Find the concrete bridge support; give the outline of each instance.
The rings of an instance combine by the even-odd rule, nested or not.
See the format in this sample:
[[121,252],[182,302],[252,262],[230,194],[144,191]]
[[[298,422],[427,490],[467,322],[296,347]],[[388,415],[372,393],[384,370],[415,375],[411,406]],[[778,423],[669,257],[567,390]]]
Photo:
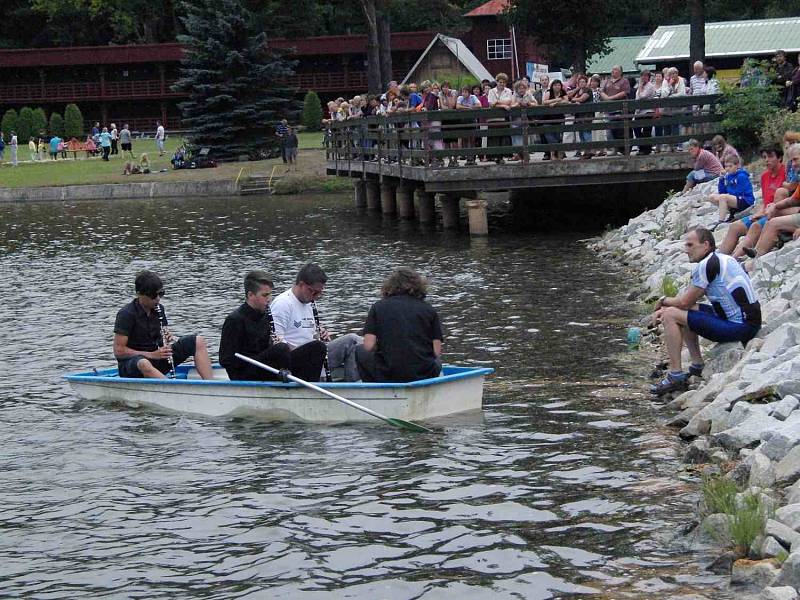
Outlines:
[[417,199],[417,210],[420,223],[435,223],[436,216],[435,213],[435,194],[431,192],[427,192],[419,188],[416,193]]
[[367,207],[367,186],[365,180],[356,180],[354,188],[354,204],[356,208],[362,210]]
[[468,215],[469,229],[470,236],[488,236],[487,201],[480,199],[467,200],[466,205]]
[[380,191],[378,182],[373,180],[366,180],[366,192],[367,210],[376,212],[380,210],[381,204]]
[[398,186],[396,196],[397,202],[398,216],[402,219],[414,219],[414,188],[406,184]]
[[391,183],[383,182],[380,187],[381,208],[382,214],[393,215],[397,213],[397,201],[396,194],[397,186]]
[[459,225],[460,205],[460,197],[457,193],[453,194],[448,193],[440,195],[440,200],[442,211],[443,229],[457,229]]

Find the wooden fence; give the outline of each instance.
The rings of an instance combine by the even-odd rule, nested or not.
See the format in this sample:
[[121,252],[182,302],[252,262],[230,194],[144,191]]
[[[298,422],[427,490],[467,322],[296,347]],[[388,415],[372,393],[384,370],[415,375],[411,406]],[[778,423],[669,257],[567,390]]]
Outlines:
[[[618,149],[624,157],[630,157],[632,145],[640,149],[660,145],[676,146],[693,138],[706,140],[720,132],[720,95],[675,97],[656,100],[631,100],[523,108],[422,111],[350,119],[330,124],[325,137],[327,159],[337,169],[347,169],[346,163],[370,161],[427,168],[441,167],[446,159],[472,159],[482,156],[492,161],[515,155],[524,165],[533,162],[532,154],[537,152],[596,151]],[[580,136],[593,131],[607,131],[607,139],[599,141],[582,141]],[[634,136],[634,128],[640,135]]]

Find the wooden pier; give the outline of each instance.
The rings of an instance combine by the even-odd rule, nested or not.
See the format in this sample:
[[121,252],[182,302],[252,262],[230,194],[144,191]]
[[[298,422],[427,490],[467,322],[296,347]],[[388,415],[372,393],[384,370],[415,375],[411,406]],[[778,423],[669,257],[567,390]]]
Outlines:
[[[358,179],[355,195],[357,205],[406,218],[430,219],[434,194],[444,194],[440,200],[444,225],[457,225],[460,198],[476,199],[478,192],[648,182],[682,182],[694,161],[682,147],[692,137],[706,142],[720,131],[719,96],[687,96],[662,100],[601,102],[581,105],[572,104],[546,107],[411,112],[333,122],[326,135],[327,173]],[[485,229],[485,207],[467,205],[472,234]],[[607,131],[607,141],[580,141],[581,132]],[[574,152],[607,153],[590,159],[574,158]],[[544,160],[545,155],[558,153],[570,155],[564,160]],[[647,147],[664,148],[668,151],[647,153]],[[649,132],[647,137],[634,134],[635,129]],[[662,135],[652,136],[653,128],[658,128]],[[545,143],[546,136],[561,143]]]

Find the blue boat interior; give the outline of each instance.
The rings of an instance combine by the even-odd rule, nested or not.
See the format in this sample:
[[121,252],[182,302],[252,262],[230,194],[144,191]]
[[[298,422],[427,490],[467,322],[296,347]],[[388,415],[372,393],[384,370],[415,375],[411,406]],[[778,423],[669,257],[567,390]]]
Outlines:
[[[194,369],[193,365],[181,365],[176,368],[176,379],[168,379],[120,378],[116,368],[99,370],[97,369],[87,372],[66,375],[65,379],[72,382],[95,383],[107,382],[111,379],[120,383],[126,382],[130,383],[154,385],[245,386],[291,388],[300,387],[300,384],[276,382],[242,381],[187,379],[188,373]],[[438,385],[462,379],[489,375],[494,372],[494,368],[444,365],[439,377],[404,383],[377,383],[345,382],[335,383],[313,382],[321,387],[333,389],[360,388],[407,388],[422,387]],[[215,364],[214,368],[219,369],[221,365]]]

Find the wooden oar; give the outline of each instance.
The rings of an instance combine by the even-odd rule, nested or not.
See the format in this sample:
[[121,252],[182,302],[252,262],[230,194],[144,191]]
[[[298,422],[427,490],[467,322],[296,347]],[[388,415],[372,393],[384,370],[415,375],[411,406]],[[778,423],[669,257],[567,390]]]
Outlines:
[[[370,409],[309,382],[301,379],[289,374],[287,378],[292,381],[320,393],[330,397],[351,407],[366,413],[396,427],[410,431],[432,433],[432,430],[409,421],[395,418],[387,417]],[[236,357],[253,365],[268,371],[275,375],[280,375],[280,371],[270,366],[238,353],[234,353]]]

